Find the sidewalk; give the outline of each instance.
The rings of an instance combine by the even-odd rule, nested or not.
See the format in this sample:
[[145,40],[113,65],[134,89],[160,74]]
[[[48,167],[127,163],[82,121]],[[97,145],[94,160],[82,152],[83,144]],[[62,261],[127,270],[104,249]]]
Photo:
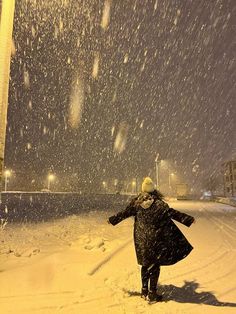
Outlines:
[[217,202],[225,204],[236,207],[236,198],[234,197],[235,198],[231,197],[233,198],[221,197],[216,197],[215,201],[216,199],[216,203]]

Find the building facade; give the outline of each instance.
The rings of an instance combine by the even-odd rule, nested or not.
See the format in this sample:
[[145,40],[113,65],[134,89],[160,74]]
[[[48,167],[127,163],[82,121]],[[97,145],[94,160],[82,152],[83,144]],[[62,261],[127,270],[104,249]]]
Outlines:
[[224,195],[227,197],[236,197],[236,160],[232,160],[232,161],[225,162],[223,165],[224,184]]

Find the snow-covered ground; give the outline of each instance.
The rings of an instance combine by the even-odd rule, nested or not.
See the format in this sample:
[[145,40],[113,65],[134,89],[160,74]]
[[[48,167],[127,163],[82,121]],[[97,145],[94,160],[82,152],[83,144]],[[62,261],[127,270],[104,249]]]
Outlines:
[[198,221],[189,228],[177,223],[194,247],[192,253],[184,260],[173,266],[162,267],[161,271],[159,291],[163,293],[165,301],[151,305],[139,297],[140,287],[140,269],[136,261],[132,238],[132,219],[128,219],[114,227],[106,223],[107,217],[113,213],[100,210],[45,223],[20,225],[9,224],[0,231],[0,314],[15,313],[19,314],[36,313],[66,313],[70,314],[97,313],[196,313],[236,313],[236,208],[221,204],[204,202],[169,202],[172,207],[194,215]]

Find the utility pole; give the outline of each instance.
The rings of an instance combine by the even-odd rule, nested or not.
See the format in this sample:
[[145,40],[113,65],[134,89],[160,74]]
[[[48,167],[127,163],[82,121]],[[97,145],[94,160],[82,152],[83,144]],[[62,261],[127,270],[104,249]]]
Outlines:
[[12,47],[12,42],[13,22],[14,16],[15,0],[1,0],[0,3],[0,202],[1,200],[1,196],[3,177],[3,171],[4,155],[5,147],[6,129],[7,119],[8,97],[9,82],[10,68],[10,63]]
[[5,174],[4,172],[5,178],[5,192],[7,192],[7,186],[9,182],[9,179],[11,175],[11,172],[9,170],[5,170]]
[[159,156],[159,155],[158,153],[155,160],[156,172],[156,187],[159,191],[160,189],[160,179],[159,168],[159,164],[161,161],[162,160],[158,160]]

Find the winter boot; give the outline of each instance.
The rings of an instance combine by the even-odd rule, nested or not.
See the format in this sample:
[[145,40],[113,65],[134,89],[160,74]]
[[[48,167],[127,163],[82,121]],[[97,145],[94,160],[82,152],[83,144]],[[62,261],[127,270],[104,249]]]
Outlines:
[[148,298],[149,303],[161,302],[163,299],[162,295],[157,294],[156,291],[149,291],[148,296],[147,300]]
[[147,287],[143,287],[141,291],[141,298],[146,299],[148,295],[148,288]]

